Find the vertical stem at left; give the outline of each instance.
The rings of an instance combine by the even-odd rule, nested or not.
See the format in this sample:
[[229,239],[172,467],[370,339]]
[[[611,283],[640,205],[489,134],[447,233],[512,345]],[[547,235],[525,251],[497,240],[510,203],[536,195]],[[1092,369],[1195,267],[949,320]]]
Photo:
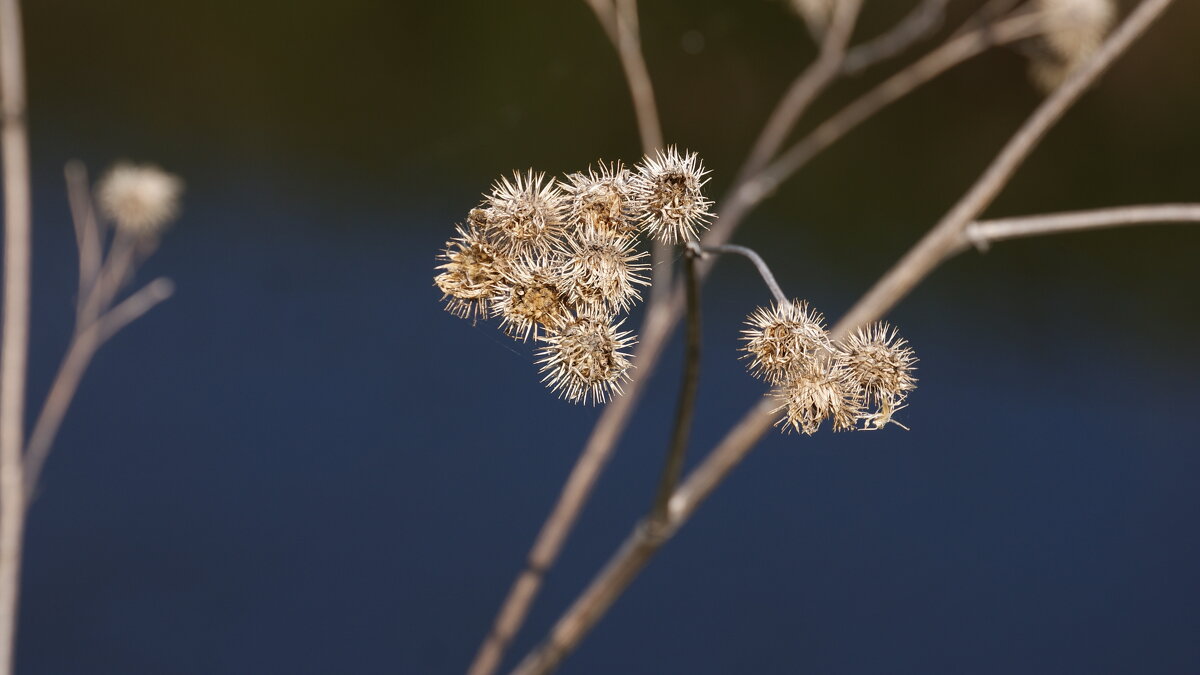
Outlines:
[[29,333],[31,242],[31,198],[28,141],[25,120],[26,105],[23,46],[20,9],[18,0],[0,0],[0,140],[3,158],[4,226],[3,323],[0,337],[0,675],[10,675],[13,671],[22,543],[25,512],[22,459],[24,403]]

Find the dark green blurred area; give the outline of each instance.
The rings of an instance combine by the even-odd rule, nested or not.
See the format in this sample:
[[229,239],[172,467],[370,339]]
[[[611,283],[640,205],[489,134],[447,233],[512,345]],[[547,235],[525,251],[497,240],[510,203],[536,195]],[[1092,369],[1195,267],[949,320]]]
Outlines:
[[[630,105],[616,58],[584,2],[84,2],[59,0],[29,3],[27,14],[34,153],[49,171],[74,154],[102,163],[121,156],[154,159],[185,174],[195,191],[220,190],[246,176],[270,176],[289,187],[282,195],[348,206],[330,228],[356,228],[353,212],[396,213],[394,227],[448,229],[498,174],[530,166],[556,173],[578,169],[599,158],[635,160],[640,153]],[[1039,100],[1018,53],[1000,48],[956,69],[860,127],[807,167],[753,216],[738,238],[751,243],[794,241],[851,293],[858,292],[950,207]],[[1180,1],[1051,134],[989,213],[1003,215],[1200,198],[1200,131],[1199,42],[1200,6]],[[643,2],[642,28],[668,141],[699,151],[712,172],[711,192],[718,197],[731,180],[751,140],[788,82],[814,54],[806,32],[780,0]],[[1025,281],[1089,278],[1105,292],[1160,288],[1191,261],[1200,238],[1190,227],[1163,227],[1007,244],[972,264],[1004,274],[1016,267]],[[895,68],[888,64],[835,87],[801,124],[807,129]],[[876,35],[913,3],[868,1],[859,36]],[[978,2],[952,2],[948,28],[962,20]],[[910,61],[933,41],[904,55]]]

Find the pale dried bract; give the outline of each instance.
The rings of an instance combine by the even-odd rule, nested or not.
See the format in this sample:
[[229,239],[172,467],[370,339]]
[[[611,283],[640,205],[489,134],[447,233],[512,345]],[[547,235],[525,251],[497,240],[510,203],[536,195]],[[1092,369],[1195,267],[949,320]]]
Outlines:
[[628,371],[631,366],[629,355],[623,351],[635,344],[630,332],[619,332],[620,323],[613,325],[605,318],[584,314],[555,329],[547,330],[541,340],[547,344],[538,352],[544,382],[561,397],[576,403],[604,403],[615,394],[621,394],[621,382],[628,379]]
[[447,311],[459,317],[474,320],[487,317],[489,301],[497,295],[503,282],[503,271],[506,265],[506,258],[501,254],[477,231],[456,227],[458,236],[448,241],[438,260],[444,262],[436,268],[443,271],[435,277],[435,283],[442,292]]
[[666,244],[675,244],[696,239],[699,228],[705,228],[714,216],[708,211],[713,203],[704,196],[702,189],[707,180],[704,176],[708,173],[695,153],[680,153],[674,146],[659,152],[653,157],[644,158],[630,184],[631,200],[631,214],[638,218],[650,236]]
[[158,235],[169,222],[176,217],[179,207],[179,198],[184,185],[179,178],[153,165],[136,165],[128,163],[117,163],[99,181],[95,192],[100,211],[121,230],[137,236],[148,237]]
[[824,318],[820,313],[810,309],[806,302],[798,299],[783,304],[775,303],[766,308],[757,308],[746,320],[750,328],[742,331],[745,344],[740,348],[748,354],[742,358],[750,358],[749,370],[751,374],[772,384],[779,384],[787,380],[791,371],[809,368],[819,359],[824,358],[830,351],[829,337],[824,327]]
[[559,268],[545,259],[519,258],[510,262],[503,270],[503,278],[492,301],[493,314],[501,318],[500,328],[511,337],[523,341],[542,330],[560,325],[569,319],[570,314],[567,306]]
[[512,181],[506,177],[499,178],[486,198],[487,209],[472,210],[470,219],[474,226],[484,226],[495,245],[503,252],[512,256],[538,256],[548,254],[563,233],[566,208],[566,198],[553,181],[547,181],[544,174],[529,170],[526,174],[514,173]]
[[599,162],[597,170],[590,168],[585,172],[570,173],[560,184],[568,202],[567,219],[569,224],[577,228],[590,227],[625,235],[634,235],[638,229],[638,223],[628,216],[630,174],[619,161],[610,165]]
[[608,230],[585,225],[564,239],[559,252],[564,287],[569,301],[575,305],[602,315],[611,315],[629,311],[641,297],[637,287],[650,284],[646,274],[650,267],[647,263],[639,262],[649,254],[637,251],[633,238]]

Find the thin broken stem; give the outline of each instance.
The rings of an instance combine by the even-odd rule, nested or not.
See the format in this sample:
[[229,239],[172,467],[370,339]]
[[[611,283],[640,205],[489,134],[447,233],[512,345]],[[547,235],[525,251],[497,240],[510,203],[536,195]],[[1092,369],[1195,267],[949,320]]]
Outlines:
[[1134,225],[1200,222],[1200,204],[1158,204],[1120,207],[979,221],[972,223],[965,229],[961,238],[949,255],[954,255],[972,246],[981,251],[987,250],[992,243],[1012,239]]
[[743,246],[726,244],[718,246],[706,246],[701,249],[706,253],[730,253],[740,255],[750,260],[754,265],[765,283],[778,303],[782,306],[790,301],[779,285],[769,267],[759,254],[752,249]]
[[105,313],[94,322],[75,333],[40,411],[30,436],[25,457],[24,479],[27,501],[31,500],[43,468],[68,409],[95,354],[101,346],[120,330],[172,295],[175,287],[169,279],[160,278],[151,282]]
[[949,0],[924,0],[914,8],[889,31],[861,45],[854,47],[847,55],[843,64],[843,73],[850,75],[855,75],[881,62],[897,56],[916,43],[940,29],[945,17],[945,10]]
[[22,460],[29,333],[31,246],[31,195],[28,138],[26,124],[26,94],[21,12],[18,0],[0,0],[0,140],[2,144],[5,224],[4,230],[3,325],[0,349],[0,675],[9,675],[14,667],[23,534],[25,519]]
[[671,440],[654,505],[649,520],[652,526],[665,523],[668,517],[667,510],[668,502],[676,487],[681,474],[691,430],[697,393],[701,354],[701,318],[699,282],[696,267],[702,253],[696,242],[689,242],[684,255],[684,279],[687,301],[686,344],[684,354],[682,378]]
[[79,255],[79,285],[77,301],[77,323],[81,319],[84,303],[88,294],[87,291],[95,285],[102,261],[102,238],[100,226],[91,197],[87,171],[83,163],[77,160],[72,160],[65,165],[64,170],[70,208],[76,236]]
[[[1072,74],[1064,84],[1051,94],[1021,127],[973,187],[934,229],[862,298],[830,332],[834,340],[842,339],[858,326],[881,317],[937,265],[970,222],[983,211],[1049,129],[1083,93],[1169,5],[1172,0],[1143,0],[1093,57]],[[544,642],[530,653],[516,672],[525,675],[547,673],[575,648],[662,545],[682,526],[695,510],[745,456],[774,422],[774,402],[764,397],[728,433],[716,447],[686,479],[670,501],[668,511],[671,517],[666,526],[649,533],[640,522],[601,572],[558,621]]]

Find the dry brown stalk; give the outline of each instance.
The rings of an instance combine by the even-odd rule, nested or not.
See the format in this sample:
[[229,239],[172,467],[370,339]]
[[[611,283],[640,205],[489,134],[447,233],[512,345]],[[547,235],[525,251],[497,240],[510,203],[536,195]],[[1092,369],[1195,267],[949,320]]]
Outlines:
[[21,13],[18,0],[0,0],[0,112],[2,131],[5,210],[3,318],[2,347],[0,351],[0,675],[8,675],[13,669],[25,509],[22,460],[24,404],[29,332],[31,225],[31,196],[28,140],[25,117],[26,105],[24,54],[21,26]]
[[[968,225],[988,206],[1049,129],[1170,4],[1172,0],[1143,0],[1091,59],[1074,72],[1063,85],[1052,93],[1020,128],[972,188],[947,215],[866,294],[832,330],[833,339],[841,339],[860,326],[877,319],[887,312],[958,246]],[[514,672],[520,675],[537,675],[550,672],[572,651],[651,558],[752,448],[774,422],[773,402],[763,398],[734,426],[668,501],[668,521],[652,528],[640,522],[599,574],[557,622],[541,645],[532,651]]]

